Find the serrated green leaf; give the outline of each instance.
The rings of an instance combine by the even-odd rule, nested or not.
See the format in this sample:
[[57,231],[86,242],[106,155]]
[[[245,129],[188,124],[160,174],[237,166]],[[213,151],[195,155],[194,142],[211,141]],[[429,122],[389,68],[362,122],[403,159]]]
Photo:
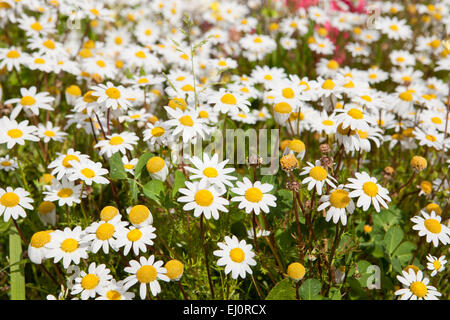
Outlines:
[[388,230],[386,234],[383,242],[385,247],[385,249],[388,255],[391,256],[394,251],[401,242],[404,236],[404,232],[402,230],[399,226],[393,226]]
[[270,291],[266,297],[266,300],[294,300],[296,299],[296,295],[295,288],[292,283],[289,279],[284,279],[276,284],[274,288]]
[[393,256],[397,258],[402,266],[408,264],[412,257],[413,253],[413,251],[417,248],[416,244],[413,243],[409,241],[406,241],[399,245],[398,247],[393,254]]
[[332,300],[341,300],[342,296],[340,290],[338,288],[334,288],[334,287],[330,289],[329,298]]
[[159,202],[161,193],[164,193],[164,185],[162,181],[158,180],[150,180],[143,188],[143,192],[147,197],[156,201]]
[[300,286],[299,291],[299,295],[305,300],[318,300],[318,296],[322,287],[322,285],[320,281],[316,279],[308,279]]
[[110,166],[110,175],[112,179],[116,179],[118,180],[125,179],[127,178],[127,174],[124,168],[124,166],[119,152],[115,152],[109,160]]

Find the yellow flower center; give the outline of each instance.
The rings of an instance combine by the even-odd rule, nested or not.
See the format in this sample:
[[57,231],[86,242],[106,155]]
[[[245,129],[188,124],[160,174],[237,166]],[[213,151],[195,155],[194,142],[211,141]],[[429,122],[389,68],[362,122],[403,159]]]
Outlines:
[[264,79],[269,81],[273,79],[273,77],[269,74],[268,74],[264,76]]
[[101,60],[98,60],[96,63],[99,67],[104,68],[106,67],[106,65],[105,61]]
[[60,247],[64,252],[69,253],[73,252],[78,249],[79,245],[78,241],[72,238],[67,238],[69,239],[66,239],[62,242]]
[[336,85],[331,79],[327,79],[327,81],[326,79],[322,85],[322,88],[326,90],[332,90]]
[[121,300],[121,295],[118,291],[114,290],[109,290],[106,294],[107,299],[110,300]]
[[39,32],[40,31],[43,29],[42,25],[38,22],[33,22],[35,23],[31,24],[31,28],[34,30]]
[[131,229],[127,234],[127,236],[128,240],[134,242],[139,240],[142,236],[142,232],[138,229]]
[[121,95],[120,91],[116,88],[112,87],[105,90],[105,93],[109,98],[114,99],[118,99],[122,96]]
[[346,113],[354,119],[359,119],[357,120],[363,119],[363,112],[361,110],[354,108],[351,109]]
[[433,266],[435,270],[439,270],[441,267],[441,263],[437,260],[436,260],[433,262]]
[[292,107],[286,102],[281,102],[277,104],[274,107],[275,112],[281,113],[283,114],[287,114],[291,112],[292,112]]
[[30,244],[32,247],[36,248],[40,248],[42,247],[49,242],[50,242],[51,238],[49,232],[47,231],[40,231],[35,233],[34,233],[31,239]]
[[160,157],[156,156],[149,159],[146,165],[146,167],[149,173],[154,173],[158,172],[164,168],[165,164],[164,160]]
[[422,298],[426,296],[427,292],[427,288],[425,284],[419,281],[416,281],[411,284],[409,289],[413,294],[419,298]]
[[7,192],[1,196],[0,200],[0,204],[5,207],[14,207],[18,205],[20,201],[20,199],[18,195],[16,193],[12,192]]
[[64,158],[62,163],[64,167],[69,168],[73,167],[72,166],[69,162],[69,161],[73,161],[74,160],[78,162],[80,162],[79,158],[77,156],[73,155],[66,155],[66,157]]
[[204,189],[197,191],[194,198],[195,198],[195,201],[199,206],[208,207],[213,203],[214,197],[212,193],[208,190]]
[[323,119],[322,124],[327,126],[331,126],[335,123],[331,120],[326,119],[328,120],[324,120]]
[[146,206],[142,205],[136,205],[130,210],[129,215],[129,220],[134,224],[139,224],[145,221],[149,217],[150,213],[150,211]]
[[64,188],[60,190],[59,190],[57,194],[58,197],[62,198],[66,198],[70,197],[73,193],[73,190],[69,188]]
[[233,248],[230,252],[230,257],[233,262],[240,263],[245,260],[245,255],[244,251],[240,248]]
[[192,85],[188,84],[185,85],[180,89],[186,92],[190,91],[194,91],[194,87]]
[[95,177],[95,172],[92,170],[88,168],[85,168],[81,170],[81,172],[86,178],[90,179],[94,177]]
[[87,103],[92,103],[98,100],[98,97],[97,96],[93,96],[92,93],[95,91],[88,91],[83,97],[83,101]]
[[44,132],[44,135],[48,137],[55,137],[55,135],[54,131],[48,130]]
[[36,101],[33,97],[29,96],[26,96],[21,99],[20,104],[24,106],[30,106],[35,104],[36,102]]
[[190,115],[185,115],[183,116],[178,119],[181,124],[185,126],[192,127],[194,124],[194,122]]
[[124,164],[124,168],[130,170],[134,168],[134,165],[130,164]]
[[319,166],[314,166],[310,171],[309,175],[315,180],[320,181],[322,181],[326,179],[327,177],[327,172],[323,167]]
[[230,94],[231,93],[227,93],[221,97],[220,101],[225,104],[233,105],[237,103],[237,100],[234,95]]
[[16,59],[20,57],[20,53],[19,52],[15,50],[12,50],[8,52],[6,56],[8,57],[6,58],[12,59]]
[[115,227],[112,224],[108,223],[104,223],[99,226],[96,231],[96,235],[99,240],[106,240],[110,239],[113,235],[115,231]]
[[51,40],[50,39],[46,40],[44,43],[43,41],[43,45],[47,48],[51,50],[54,50],[55,48],[55,43]]
[[430,194],[432,190],[432,184],[428,181],[422,181],[420,185],[422,192],[423,190],[426,194]]
[[102,221],[108,221],[110,220],[118,214],[119,212],[117,208],[113,206],[107,206],[103,208],[100,213],[100,217]]
[[218,176],[218,173],[216,169],[212,167],[208,167],[203,170],[203,174],[209,178],[214,178]]
[[411,93],[412,92],[406,91],[404,92],[403,92],[399,94],[399,98],[404,101],[411,102],[413,99],[413,97]]
[[149,265],[144,265],[146,266],[143,266],[138,270],[136,274],[137,280],[141,283],[149,283],[157,279],[157,272],[155,268],[154,267]]
[[120,136],[115,136],[111,138],[109,142],[110,145],[122,145],[120,144],[124,143],[124,139]]
[[433,210],[437,215],[441,215],[442,214],[442,210],[438,204],[434,203],[429,203],[425,208],[425,210],[429,213],[431,213]]
[[9,161],[2,161],[0,164],[5,167],[11,166],[12,163]]
[[370,96],[364,95],[360,97],[362,98],[362,99],[368,102],[371,102],[372,100],[372,98]]
[[167,271],[166,275],[171,279],[175,279],[179,278],[182,273],[183,273],[184,267],[182,263],[179,260],[173,259],[169,261],[164,266]]
[[424,222],[424,224],[427,230],[431,232],[431,233],[438,234],[442,231],[441,230],[442,227],[438,220],[434,219],[426,219]]
[[84,276],[81,282],[81,285],[83,289],[87,290],[91,290],[95,288],[98,284],[100,280],[98,276],[94,274],[86,274],[88,275]]
[[8,131],[8,135],[12,138],[15,139],[22,137],[23,133],[20,129],[12,129]]
[[290,88],[285,88],[282,90],[282,94],[284,98],[289,99],[295,98],[294,97],[295,95],[293,90]]
[[335,70],[339,68],[339,63],[335,60],[330,60],[327,66],[330,69]]
[[256,203],[260,202],[263,198],[263,194],[261,190],[257,188],[253,187],[248,189],[247,189],[245,193],[245,198],[249,201],[255,203]]
[[331,205],[337,208],[346,208],[350,202],[350,197],[347,195],[350,194],[346,191],[341,189],[337,189],[339,190],[336,190],[331,193],[329,201],[330,201]]
[[303,265],[297,262],[294,262],[288,266],[287,273],[289,277],[295,280],[301,280],[304,276],[306,272],[306,271]]
[[430,141],[433,142],[434,142],[438,139],[434,136],[432,135],[426,135],[425,138]]
[[160,127],[156,127],[152,128],[151,132],[152,136],[157,137],[158,137],[162,136],[165,132],[164,128]]
[[394,31],[398,31],[399,29],[397,25],[392,25],[391,24],[390,29]]
[[363,190],[365,193],[366,194],[371,197],[375,197],[378,193],[378,187],[376,183],[370,181],[363,184]]
[[255,43],[262,43],[262,39],[259,37],[255,37],[253,41]]
[[430,120],[434,123],[437,124],[441,124],[443,123],[441,119],[442,118],[436,117],[434,117]]

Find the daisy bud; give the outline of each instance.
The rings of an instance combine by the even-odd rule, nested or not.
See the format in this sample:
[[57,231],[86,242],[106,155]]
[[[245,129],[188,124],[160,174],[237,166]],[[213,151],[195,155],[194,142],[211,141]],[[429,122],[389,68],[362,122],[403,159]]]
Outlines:
[[363,229],[366,234],[368,234],[372,232],[372,226],[368,225],[364,225]]
[[295,263],[292,263],[288,266],[287,271],[288,276],[295,281],[298,281],[302,279],[305,275],[306,271],[303,265],[297,262],[293,262]]
[[48,223],[54,226],[56,223],[56,207],[54,203],[49,201],[44,201],[39,205],[38,210],[38,215],[41,221],[44,225],[45,227]]
[[299,182],[295,181],[291,181],[293,182],[288,182],[286,183],[286,187],[288,190],[292,190],[296,192],[298,192],[301,186]]
[[320,152],[324,154],[329,153],[331,150],[329,145],[327,144],[321,144],[319,147]]
[[410,268],[411,269],[416,273],[421,270],[416,266],[414,265],[409,265],[407,266],[406,266],[403,270],[407,272],[409,272]]
[[442,210],[438,204],[434,203],[429,203],[425,208],[425,210],[427,211],[430,215],[433,210],[437,215],[441,215],[442,214]]
[[385,175],[391,176],[393,175],[395,171],[394,168],[393,168],[389,166],[388,166],[384,168],[384,171]]
[[119,212],[117,208],[113,206],[107,206],[103,208],[100,213],[100,218],[101,220],[106,222],[110,220],[116,216]]
[[424,158],[420,156],[415,156],[411,159],[410,164],[414,170],[418,172],[423,171],[427,166],[427,160]]
[[166,275],[173,281],[178,281],[181,277],[183,275],[184,269],[184,265],[178,260],[174,259],[167,262],[164,267],[167,271]]
[[299,168],[300,164],[298,160],[295,156],[294,154],[290,153],[290,154],[283,156],[280,160],[280,164],[283,171],[289,172],[295,169]]
[[41,264],[42,260],[46,259],[46,255],[49,250],[44,246],[51,241],[51,234],[54,230],[47,230],[45,231],[41,231],[34,233],[30,241],[28,248],[28,255],[31,261],[36,264]]
[[326,156],[322,156],[320,160],[321,164],[323,167],[332,169],[334,163],[333,159],[334,161],[333,157]]

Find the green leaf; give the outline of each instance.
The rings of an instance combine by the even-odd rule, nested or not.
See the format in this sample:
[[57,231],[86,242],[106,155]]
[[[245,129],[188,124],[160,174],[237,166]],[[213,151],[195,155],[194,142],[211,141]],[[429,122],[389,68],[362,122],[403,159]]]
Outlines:
[[22,249],[21,238],[15,229],[11,228],[9,236],[9,256],[10,254],[9,261],[11,266],[10,270],[11,286],[11,300],[25,300],[25,285],[24,268],[24,264],[19,263],[21,262]]
[[159,202],[160,198],[160,193],[164,193],[164,185],[162,181],[158,180],[150,180],[143,188],[143,192],[147,197],[156,201]]
[[147,163],[147,161],[154,155],[150,152],[148,152],[141,156],[140,156],[137,164],[135,170],[135,179],[139,179],[141,175],[143,169]]
[[266,297],[266,300],[295,300],[296,298],[296,293],[291,281],[288,279],[284,279],[276,284],[274,288],[270,291]]
[[184,174],[180,171],[176,171],[175,173],[175,177],[174,182],[172,189],[172,197],[176,197],[175,196],[179,189],[185,186],[185,181],[186,179]]
[[408,264],[412,257],[413,253],[413,251],[417,248],[416,244],[413,243],[409,241],[405,241],[396,249],[393,255],[393,256],[397,258],[402,265],[404,265]]
[[299,293],[301,297],[305,300],[317,300],[321,289],[322,285],[320,281],[316,279],[307,279],[301,286],[299,289]]
[[127,178],[127,174],[124,168],[124,166],[119,152],[117,152],[109,159],[110,167],[110,175],[112,179],[116,179],[118,180],[125,179]]
[[387,252],[390,257],[394,251],[401,242],[404,236],[404,234],[402,230],[399,226],[394,226],[389,229],[386,234],[384,240],[384,244],[386,251]]
[[400,273],[402,272],[402,268],[399,260],[395,257],[391,258],[391,263],[393,268],[396,272]]
[[330,289],[329,298],[332,300],[341,300],[342,296],[340,290],[336,288],[334,288],[334,287]]
[[7,221],[9,222],[5,222],[1,221],[0,224],[0,233],[6,232],[9,228],[11,223],[11,220]]
[[137,184],[135,180],[130,179],[129,181],[130,185],[130,191],[133,201],[136,201],[138,196],[138,188]]

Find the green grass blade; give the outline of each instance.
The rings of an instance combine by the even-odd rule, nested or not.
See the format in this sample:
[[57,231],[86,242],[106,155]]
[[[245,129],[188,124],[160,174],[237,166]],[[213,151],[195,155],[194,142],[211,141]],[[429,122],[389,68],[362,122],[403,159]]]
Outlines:
[[10,261],[11,269],[10,267],[11,291],[11,300],[25,300],[25,285],[24,268],[24,264],[19,263],[21,259],[22,252],[21,239],[19,235],[12,225],[10,230],[9,239],[9,249]]

